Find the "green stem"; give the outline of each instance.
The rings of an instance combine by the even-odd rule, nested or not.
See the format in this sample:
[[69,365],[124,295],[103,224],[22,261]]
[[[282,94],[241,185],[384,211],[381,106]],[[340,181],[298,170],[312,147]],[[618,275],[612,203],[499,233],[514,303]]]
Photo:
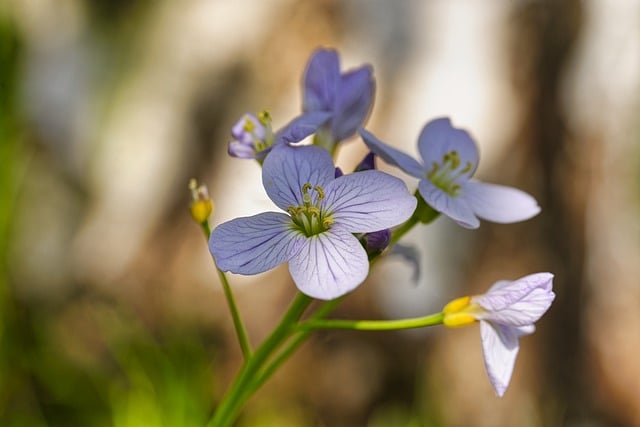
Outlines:
[[208,426],[213,427],[230,426],[244,402],[255,390],[253,386],[253,380],[261,368],[270,357],[295,329],[295,325],[311,302],[311,298],[299,292],[280,322],[270,335],[245,362],[242,368],[227,393],[223,398]]
[[[228,280],[225,273],[217,267],[216,259],[213,259],[216,269],[218,273],[232,318],[238,341],[245,360],[249,358],[251,354],[251,348],[246,329],[244,325]],[[200,224],[208,242],[211,232],[209,222],[206,220]]]
[[393,230],[388,247],[392,247],[395,243],[409,231],[418,223],[418,218],[416,215],[412,215],[407,221],[399,226]]
[[247,333],[238,309],[229,283],[225,273],[216,266],[216,268],[221,281],[226,299],[230,310],[236,333],[243,355],[246,361],[251,355],[251,348]]
[[440,312],[426,316],[414,318],[395,320],[358,320],[354,321],[348,320],[332,320],[314,319],[302,322],[297,327],[302,330],[327,329],[347,329],[373,331],[408,329],[439,325],[443,323],[444,313]]
[[[306,341],[309,336],[314,330],[310,328],[298,332],[286,345],[269,364],[263,371],[252,383],[250,388],[253,390],[259,389],[302,344]],[[343,298],[339,298],[325,303],[310,317],[310,321],[322,319],[329,314],[342,302]]]

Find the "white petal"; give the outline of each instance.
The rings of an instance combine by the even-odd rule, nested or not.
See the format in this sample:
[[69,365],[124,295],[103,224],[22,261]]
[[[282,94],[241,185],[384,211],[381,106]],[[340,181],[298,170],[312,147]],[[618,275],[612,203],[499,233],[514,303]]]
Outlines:
[[518,330],[498,325],[495,325],[485,321],[481,321],[480,328],[485,367],[490,381],[497,395],[501,397],[507,389],[512,375],[515,362],[519,349]]
[[296,255],[289,262],[289,270],[297,287],[305,294],[318,299],[329,300],[339,297],[354,289],[364,281],[369,271],[369,263],[365,250],[357,239],[350,232],[335,226],[328,231],[306,239],[305,244]]
[[470,181],[463,184],[463,196],[467,201],[477,216],[490,221],[500,223],[511,223],[526,220],[536,215],[540,212],[540,208],[534,198],[528,194],[515,188],[504,186],[473,181]]
[[448,194],[436,187],[428,179],[424,179],[419,182],[419,191],[424,200],[434,209],[449,217],[465,228],[474,229],[479,227],[480,223],[478,219],[465,199],[461,197],[455,197]]

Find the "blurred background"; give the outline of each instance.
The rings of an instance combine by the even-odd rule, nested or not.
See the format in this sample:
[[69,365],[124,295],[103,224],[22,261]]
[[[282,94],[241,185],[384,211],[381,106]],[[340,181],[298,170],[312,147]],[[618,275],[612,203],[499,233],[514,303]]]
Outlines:
[[[532,336],[524,337],[510,388],[502,399],[496,398],[484,371],[478,328],[362,333],[336,331],[318,332],[248,404],[239,426],[640,426],[640,143],[640,2],[632,0],[498,1],[269,0],[251,1],[0,0],[0,400],[0,426],[203,426],[242,360],[205,239],[189,215],[188,179],[194,177],[208,185],[216,206],[211,225],[274,208],[262,190],[259,165],[226,156],[231,127],[243,113],[269,109],[277,129],[301,111],[301,76],[310,53],[318,46],[338,48],[345,68],[372,63],[377,83],[376,102],[366,128],[396,147],[415,154],[417,136],[426,121],[445,115],[475,136],[481,151],[479,179],[522,188],[537,197],[543,212],[531,221],[509,225],[484,224],[476,231],[463,230],[444,217],[411,233],[406,241],[419,249],[420,275],[402,258],[389,257],[374,266],[370,278],[333,314],[340,318],[398,318],[437,312],[452,297],[483,292],[494,282],[541,271],[554,272],[557,299]],[[283,267],[258,277],[230,277],[252,340],[257,343],[274,327],[296,290]],[[356,138],[341,149],[339,164],[349,171],[366,152]],[[417,182],[381,163],[379,167],[404,178],[412,191]]]

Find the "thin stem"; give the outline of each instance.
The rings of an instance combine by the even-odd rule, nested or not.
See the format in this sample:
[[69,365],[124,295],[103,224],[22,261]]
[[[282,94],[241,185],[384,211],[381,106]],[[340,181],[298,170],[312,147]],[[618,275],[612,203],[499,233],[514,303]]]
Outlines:
[[299,292],[282,319],[267,339],[262,343],[245,363],[227,393],[223,398],[208,426],[214,427],[230,426],[244,402],[255,390],[251,387],[253,379],[260,369],[278,347],[286,340],[295,329],[295,325],[313,299]]
[[393,230],[388,247],[392,246],[418,223],[418,218],[416,215],[412,215],[407,221],[399,226]]
[[230,310],[236,333],[245,361],[250,357],[252,352],[247,333],[238,309],[229,283],[225,273],[216,266],[217,271],[221,281],[226,299]]
[[[257,376],[252,383],[250,388],[255,391],[261,387],[280,367],[306,340],[313,331],[313,329],[309,328],[298,332],[286,345],[269,364],[263,371],[261,375]],[[342,302],[343,298],[339,298],[325,303],[310,317],[310,321],[322,319],[329,314]]]
[[315,320],[314,319],[302,322],[297,327],[302,330],[325,329],[347,329],[373,331],[396,330],[418,328],[443,324],[444,313],[438,313],[422,317],[396,320],[358,320],[354,321],[348,320],[325,320],[321,319]]
[[[249,358],[251,354],[251,347],[245,327],[228,280],[225,273],[218,268],[215,258],[212,259],[218,273],[232,318],[238,341],[245,360]],[[207,240],[209,239],[211,232],[209,222],[206,220],[200,223]]]

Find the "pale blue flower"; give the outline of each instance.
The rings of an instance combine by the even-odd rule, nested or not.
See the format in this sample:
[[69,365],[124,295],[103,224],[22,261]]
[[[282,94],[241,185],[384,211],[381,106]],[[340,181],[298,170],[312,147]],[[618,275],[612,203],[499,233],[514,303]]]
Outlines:
[[447,304],[443,310],[445,325],[453,327],[463,326],[480,320],[480,331],[486,371],[497,395],[502,396],[509,384],[519,349],[519,337],[535,332],[534,324],[548,310],[555,297],[552,287],[553,275],[549,273],[539,273],[529,275],[514,281],[497,281],[486,294],[459,298]]
[[345,72],[340,72],[340,61],[337,51],[330,49],[317,49],[310,58],[304,75],[303,109],[304,113],[322,112],[330,114],[330,119],[319,128],[316,137],[316,142],[331,152],[337,143],[354,135],[358,128],[362,126],[369,113],[374,100],[375,84],[372,67],[367,65]]
[[314,146],[293,147],[283,144],[274,148],[263,163],[263,184],[268,195],[277,206],[286,212],[268,212],[249,217],[238,218],[222,224],[210,234],[209,248],[221,270],[250,275],[266,271],[286,262],[294,282],[303,293],[313,297],[326,300],[336,298],[356,288],[368,276],[369,266],[366,251],[353,233],[368,233],[396,226],[410,218],[416,206],[416,199],[410,194],[402,181],[383,172],[372,170],[335,177],[335,168],[330,154],[324,149]]
[[430,122],[423,128],[418,141],[418,148],[423,161],[420,163],[410,156],[382,142],[364,129],[359,130],[361,135],[370,150],[387,162],[395,165],[410,175],[419,178],[418,191],[423,198],[433,209],[450,217],[460,225],[467,228],[479,228],[479,218],[499,223],[511,223],[528,219],[539,213],[540,209],[535,199],[523,191],[510,187],[480,182],[470,179],[478,166],[478,150],[474,141],[466,131],[452,127],[449,118],[440,118]]
[[228,146],[228,153],[233,157],[249,159],[255,159],[262,162],[275,145],[298,142],[317,131],[318,127],[329,119],[330,114],[325,112],[313,112],[304,114],[296,118],[280,130],[274,133],[271,124],[271,116],[264,110],[256,116],[250,113],[245,114],[232,128],[231,132],[234,139]]

